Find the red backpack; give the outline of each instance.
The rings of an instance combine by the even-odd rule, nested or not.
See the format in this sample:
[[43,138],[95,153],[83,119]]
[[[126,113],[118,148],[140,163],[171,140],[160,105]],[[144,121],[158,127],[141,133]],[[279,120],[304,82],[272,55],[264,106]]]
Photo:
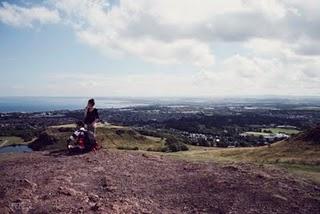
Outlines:
[[94,134],[92,132],[88,131],[81,131],[80,136],[79,134],[77,142],[80,148],[86,151],[90,151],[94,149],[97,145]]

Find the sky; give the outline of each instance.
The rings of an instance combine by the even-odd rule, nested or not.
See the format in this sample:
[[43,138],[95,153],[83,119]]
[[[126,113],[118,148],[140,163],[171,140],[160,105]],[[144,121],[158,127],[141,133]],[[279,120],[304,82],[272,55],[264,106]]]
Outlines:
[[249,96],[275,95],[282,96],[320,96],[320,2],[316,0],[216,0],[39,0],[0,0],[0,96],[119,96],[142,97],[194,97]]

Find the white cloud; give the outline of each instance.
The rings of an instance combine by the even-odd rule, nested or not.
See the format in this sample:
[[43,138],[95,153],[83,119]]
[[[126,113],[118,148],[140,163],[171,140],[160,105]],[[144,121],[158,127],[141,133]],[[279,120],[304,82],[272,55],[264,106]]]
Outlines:
[[[130,92],[140,93],[155,84],[159,91],[154,90],[155,94],[175,92],[185,90],[185,93],[213,95],[217,93],[224,94],[254,94],[319,93],[320,71],[320,5],[317,0],[267,0],[263,1],[251,0],[226,0],[222,1],[204,0],[200,1],[192,0],[121,0],[119,4],[113,5],[108,0],[48,0],[47,4],[26,8],[3,3],[0,9],[0,20],[5,23],[16,26],[31,26],[36,22],[47,23],[60,21],[71,27],[80,41],[108,56],[117,57],[136,57],[155,64],[181,64],[192,67],[194,71],[201,71],[190,77],[171,75],[167,73],[147,76],[139,75],[132,77],[112,77],[112,80],[102,78],[96,79],[90,76],[92,88],[106,87],[116,88],[115,80],[129,86],[133,82],[140,82],[130,87]],[[226,54],[221,54],[224,50],[218,50],[213,47],[223,43],[228,43],[230,48],[237,49]],[[160,87],[168,84],[177,86],[168,87]],[[117,90],[121,95],[122,89]]]
[[273,94],[288,95],[303,95],[318,94],[320,91],[320,74],[319,70],[320,66],[320,58],[301,57],[294,55],[285,55],[286,58],[276,57],[271,58],[252,56],[245,56],[235,55],[222,61],[216,68],[215,72],[202,72],[202,80],[203,84],[211,85],[212,90],[219,90],[220,94],[241,95]]
[[52,5],[57,8],[74,28],[79,39],[87,44],[96,48],[102,52],[111,56],[128,55],[142,58],[147,61],[159,63],[187,63],[201,69],[212,67],[216,54],[211,47],[212,43],[222,41],[246,41],[259,37],[287,37],[286,33],[279,31],[279,27],[285,26],[286,18],[292,7],[287,7],[286,2],[271,0],[265,1],[243,0],[235,0],[219,1],[205,0],[198,2],[191,0],[134,0],[121,0],[119,5],[112,6],[105,0],[72,0],[68,1],[58,0],[51,0]]
[[[208,67],[214,64],[214,56],[209,46],[200,40],[190,37],[182,38],[175,38],[169,41],[159,37],[155,38],[153,35],[157,32],[150,32],[153,30],[157,31],[157,27],[160,23],[156,21],[157,15],[152,13],[153,7],[147,12],[145,7],[149,6],[148,2],[143,2],[144,6],[138,4],[140,2],[125,1],[121,1],[120,7],[109,8],[105,1],[96,1],[94,5],[91,1],[74,1],[69,2],[63,1],[54,1],[55,5],[70,19],[75,29],[80,40],[98,49],[102,52],[111,55],[129,55],[139,57],[147,61],[164,64],[174,64],[189,63],[197,67]],[[155,20],[157,23],[150,23],[151,19]],[[169,31],[163,34],[170,34]],[[141,27],[140,32],[139,32],[139,26]]]
[[45,7],[41,6],[37,6],[28,8],[22,7],[4,2],[2,2],[2,6],[0,6],[0,21],[6,24],[11,25],[17,27],[32,27],[34,23],[39,23],[43,24],[50,23],[57,23],[61,20],[60,19],[59,13],[55,10],[50,10]]
[[94,47],[107,54],[124,54],[138,56],[147,61],[162,64],[176,64],[187,63],[202,68],[209,67],[214,64],[214,58],[209,47],[205,44],[196,40],[186,39],[182,39],[171,42],[164,42],[164,41],[147,38],[135,39],[118,37],[114,38],[100,35],[96,33],[88,31],[82,31],[78,33],[79,38],[84,42]]
[[191,0],[165,0],[159,1],[153,0],[121,0],[119,6],[110,7],[107,1],[100,0],[96,1],[74,0],[69,1],[51,0],[52,4],[65,16],[75,29],[80,40],[104,53],[112,56],[127,55],[139,57],[150,62],[169,64],[176,64],[187,63],[199,69],[212,69],[215,61],[214,50],[210,47],[210,43],[219,40],[242,40],[258,35],[269,34],[270,17],[282,18],[286,12],[282,4],[272,1],[268,4],[260,3],[250,0],[243,1],[241,0],[221,2],[206,0],[196,3]]

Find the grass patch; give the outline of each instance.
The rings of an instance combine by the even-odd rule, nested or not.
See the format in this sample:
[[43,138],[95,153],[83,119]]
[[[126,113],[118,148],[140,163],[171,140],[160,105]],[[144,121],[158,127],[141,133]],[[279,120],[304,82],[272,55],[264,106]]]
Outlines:
[[[271,134],[278,134],[280,133],[290,135],[296,134],[300,133],[300,131],[296,129],[282,128],[264,128],[266,129],[261,129],[261,132],[257,132],[251,131],[242,133],[244,134],[257,137],[262,136],[269,136]],[[272,133],[269,133],[270,132]]]
[[271,145],[271,147],[265,146],[261,147],[241,148],[199,148],[193,147],[188,151],[167,154],[165,155],[179,159],[198,162],[209,162],[211,161],[224,163],[237,162],[244,162],[248,163],[272,165],[285,169],[289,172],[302,177],[307,178],[313,181],[320,183],[320,145],[314,145],[304,142],[298,142],[282,141]]
[[0,147],[8,146],[13,145],[27,144],[30,142],[24,142],[24,140],[22,138],[13,136],[2,136],[4,137],[0,137]]
[[[128,127],[114,126],[99,124],[96,131],[96,138],[98,143],[104,148],[110,149],[133,150],[153,150],[155,151],[162,147],[165,143],[165,139],[158,138],[147,136],[142,135]],[[73,132],[75,128],[75,124],[65,124],[67,125],[53,126],[50,127],[44,132],[48,135],[53,138],[54,143],[46,143],[42,142],[36,143],[40,150],[58,150],[66,148],[67,140]],[[47,138],[43,138],[45,142]]]
[[258,137],[259,136],[269,136],[270,134],[271,133],[257,132],[249,131],[251,132],[245,132],[244,134]]
[[320,166],[318,165],[313,165],[295,164],[282,163],[278,164],[275,164],[278,166],[285,169],[289,172],[296,175],[306,178],[320,184]]
[[273,134],[282,133],[290,135],[294,134],[298,134],[300,131],[296,129],[282,128],[265,128],[267,129],[262,129],[262,131],[271,131]]
[[260,147],[240,148],[223,148],[207,149],[201,148],[197,149],[194,147],[189,151],[172,154],[185,159],[206,160],[230,161],[247,162],[274,163],[304,164],[313,165],[320,165],[320,146],[301,143],[293,143],[286,141],[282,141],[277,143],[272,144],[271,147],[265,146]]
[[124,129],[120,129],[117,127],[108,128],[104,127],[99,127],[101,128],[97,128],[97,139],[98,143],[102,145],[104,148],[111,149],[133,148],[137,147],[140,150],[155,150],[159,147],[163,146],[165,141],[161,140],[161,138],[155,138],[147,136],[142,135],[136,132],[131,129],[126,128]]

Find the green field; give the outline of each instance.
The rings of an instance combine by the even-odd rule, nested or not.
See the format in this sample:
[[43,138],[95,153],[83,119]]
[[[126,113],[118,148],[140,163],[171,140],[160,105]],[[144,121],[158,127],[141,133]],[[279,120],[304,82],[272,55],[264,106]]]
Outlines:
[[262,136],[269,136],[270,134],[271,133],[257,132],[249,131],[251,132],[245,132],[246,135],[257,136],[255,137]]
[[[261,132],[256,132],[252,131],[246,132],[244,134],[258,137],[261,136],[267,136],[271,134],[276,134],[281,133],[289,135],[298,134],[300,131],[296,129],[282,128],[264,128],[266,129],[262,129]],[[267,133],[270,132],[272,133]]]
[[279,128],[268,128],[266,129],[262,129],[262,131],[266,130],[267,131],[271,131],[273,134],[282,133],[290,135],[299,133],[300,131],[296,129]]
[[294,174],[311,180],[315,182],[320,184],[320,167],[319,165],[315,165],[297,164],[289,164],[283,163],[281,164],[277,164],[277,166],[278,166],[285,169],[289,172]]
[[0,147],[8,146],[13,145],[22,144],[26,144],[29,142],[24,142],[22,138],[18,137],[10,136],[2,136],[4,137],[0,137]]

